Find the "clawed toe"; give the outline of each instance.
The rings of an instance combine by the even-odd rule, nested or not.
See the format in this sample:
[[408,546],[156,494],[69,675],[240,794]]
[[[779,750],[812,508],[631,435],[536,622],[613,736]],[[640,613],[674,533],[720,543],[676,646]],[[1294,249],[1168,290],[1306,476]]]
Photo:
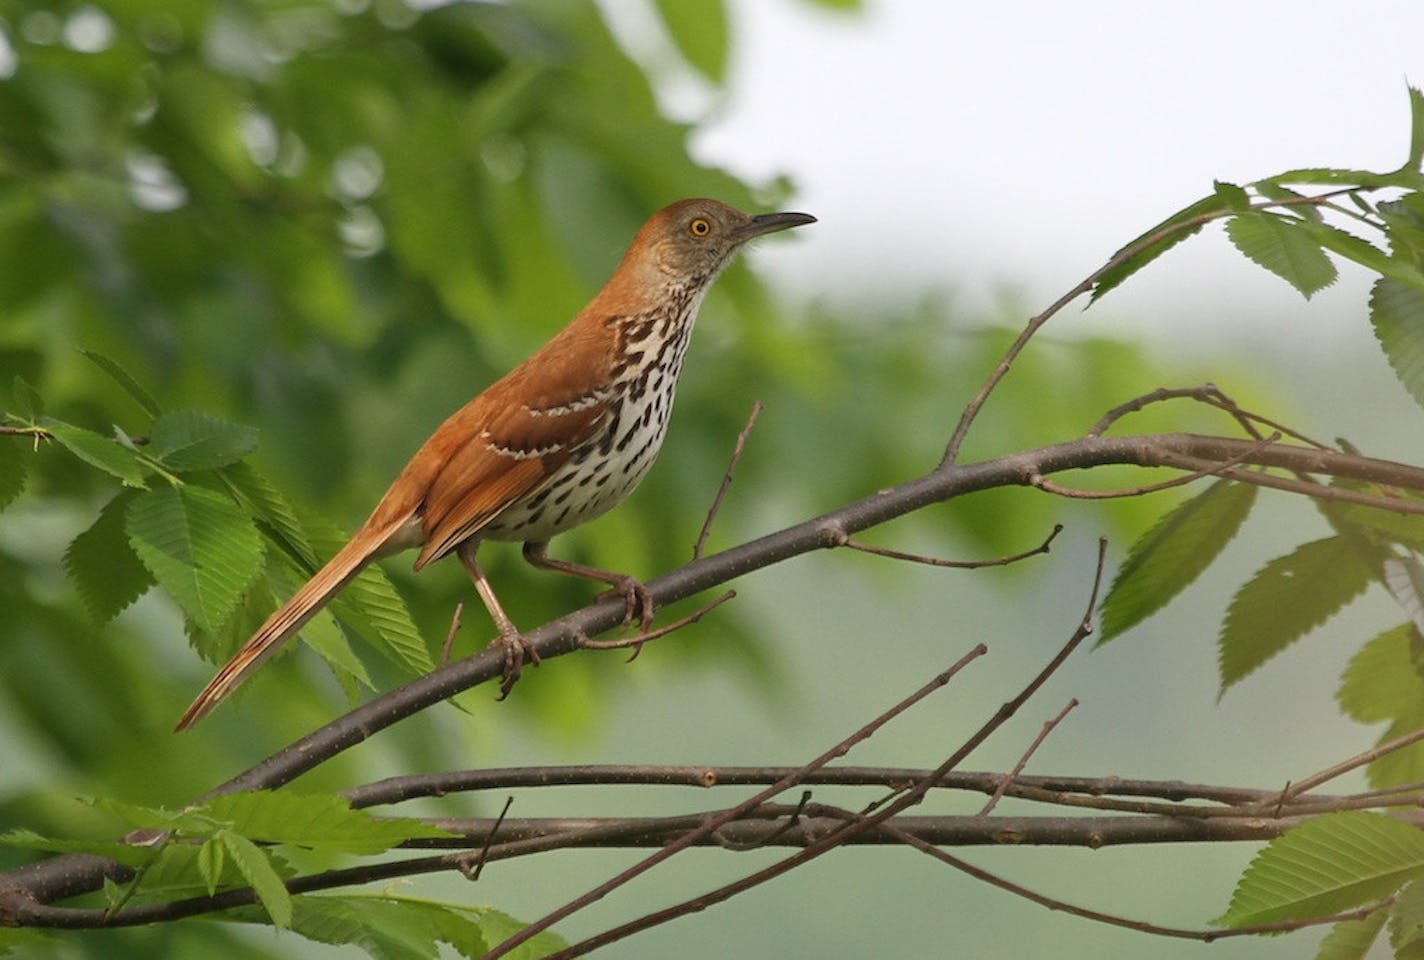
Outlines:
[[493,642],[503,647],[504,661],[500,691],[497,702],[506,699],[521,675],[523,665],[526,661],[535,666],[539,666],[540,658],[536,649],[520,634],[500,634]]

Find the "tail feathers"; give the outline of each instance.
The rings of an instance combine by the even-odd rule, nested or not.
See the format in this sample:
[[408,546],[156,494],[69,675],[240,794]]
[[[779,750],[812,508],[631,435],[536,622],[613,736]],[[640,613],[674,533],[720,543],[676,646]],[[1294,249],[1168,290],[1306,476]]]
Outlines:
[[186,710],[175,727],[176,732],[188,729],[208,714],[254,672],[291,637],[295,634],[373,559],[380,554],[397,529],[361,530],[289,600],[274,613],[217,673]]

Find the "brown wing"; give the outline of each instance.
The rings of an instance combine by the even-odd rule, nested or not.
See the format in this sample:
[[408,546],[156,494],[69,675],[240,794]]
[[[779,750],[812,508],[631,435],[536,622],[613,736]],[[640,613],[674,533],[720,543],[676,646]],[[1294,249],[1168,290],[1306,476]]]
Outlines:
[[415,570],[445,555],[514,503],[537,490],[580,444],[595,435],[607,416],[607,377],[611,340],[590,317],[583,314],[537,352],[446,420],[411,459],[367,523],[376,525],[393,516],[419,516],[425,537]]

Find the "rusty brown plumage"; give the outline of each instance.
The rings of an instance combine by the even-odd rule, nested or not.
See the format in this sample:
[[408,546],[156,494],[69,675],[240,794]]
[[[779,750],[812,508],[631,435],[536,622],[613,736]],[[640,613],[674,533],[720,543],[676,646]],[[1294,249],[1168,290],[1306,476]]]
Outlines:
[[744,243],[757,236],[815,221],[801,212],[748,216],[714,200],[690,199],[663,208],[643,225],[609,280],[584,309],[540,349],[449,417],[420,447],[349,542],[258,629],[200,693],[177,723],[183,731],[205,716],[373,560],[419,546],[415,570],[456,551],[498,629],[506,654],[506,690],[518,672],[525,652],[517,630],[505,614],[474,556],[483,539],[525,541],[525,558],[538,567],[607,583],[625,595],[631,616],[639,610],[646,626],[652,603],[632,577],[548,558],[543,551],[549,537],[601,515],[628,495],[650,467],[664,436],[682,361],[701,300],[711,282]]

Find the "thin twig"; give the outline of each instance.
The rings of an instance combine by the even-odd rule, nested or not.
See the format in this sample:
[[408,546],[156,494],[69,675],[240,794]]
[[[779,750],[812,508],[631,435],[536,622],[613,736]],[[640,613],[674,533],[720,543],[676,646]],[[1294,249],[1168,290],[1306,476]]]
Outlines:
[[507,797],[503,806],[493,826],[488,832],[476,859],[473,865],[469,864],[468,859],[458,860],[456,865],[460,872],[468,880],[473,882],[478,880],[489,855],[490,848],[514,801],[513,795]]
[[1244,471],[1231,467],[1221,468],[1211,461],[1169,451],[1162,458],[1163,464],[1177,468],[1211,472],[1216,468],[1217,475],[1247,483],[1300,494],[1319,500],[1349,503],[1381,509],[1392,513],[1424,514],[1424,501],[1368,494],[1337,486],[1327,486],[1314,482],[1255,471]]
[[598,641],[585,637],[580,637],[578,643],[582,648],[606,650],[634,647],[634,658],[645,643],[660,638],[689,625],[696,623],[712,610],[736,596],[736,591],[729,589],[711,602],[690,614],[678,620],[649,631],[642,632],[634,636],[612,640]]
[[907,845],[947,864],[976,879],[1048,908],[1108,925],[1122,927],[1154,935],[1211,942],[1228,937],[1285,932],[1312,926],[1361,919],[1391,904],[1395,898],[1389,897],[1365,907],[1324,917],[1287,921],[1226,929],[1202,930],[1168,927],[1131,919],[1079,906],[1034,891],[967,862],[889,823],[881,825],[881,829],[894,835]]
[[1314,774],[1289,785],[1278,794],[1278,802],[1289,801],[1328,781],[1391,753],[1398,751],[1424,740],[1424,727],[1415,730],[1385,742]]
[[1044,723],[1040,731],[1020,757],[1013,768],[1005,777],[979,812],[979,816],[987,816],[998,803],[1008,788],[1018,777],[1032,755],[1044,741],[1049,734],[1064,718],[1072,710],[1078,706],[1079,702],[1076,698],[1071,698],[1057,715]]
[[972,569],[1008,565],[1031,557],[1048,553],[1052,542],[1064,529],[1062,523],[1057,523],[1043,542],[1035,548],[1015,554],[987,560],[969,561],[957,561],[904,552],[875,546],[858,541],[843,533],[836,545],[879,556],[926,565],[962,569]]
[[458,601],[455,607],[449,628],[443,644],[439,665],[443,667],[449,662],[449,658],[455,637],[461,625],[463,606],[463,601]]
[[1261,439],[1262,435],[1256,428],[1257,424],[1318,449],[1328,450],[1333,448],[1279,422],[1243,408],[1215,384],[1207,383],[1200,386],[1185,388],[1160,388],[1130,400],[1108,411],[1087,432],[1086,436],[1101,436],[1116,422],[1129,414],[1137,412],[1151,404],[1174,399],[1189,398],[1226,412],[1253,438]]
[[694,546],[693,553],[694,560],[701,557],[713,523],[719,511],[751,432],[763,408],[762,400],[757,400],[753,405],[745,425],[739,433],[728,465]]
[[1165,481],[1126,488],[1092,490],[1062,486],[1039,474],[1034,475],[1030,480],[1031,485],[1046,492],[1070,498],[1083,499],[1108,499],[1140,496],[1188,484],[1205,476],[1218,475],[1247,460],[1265,447],[1276,443],[1282,436],[1277,432],[1256,442],[1253,446],[1218,464],[1204,466],[1181,476]]

